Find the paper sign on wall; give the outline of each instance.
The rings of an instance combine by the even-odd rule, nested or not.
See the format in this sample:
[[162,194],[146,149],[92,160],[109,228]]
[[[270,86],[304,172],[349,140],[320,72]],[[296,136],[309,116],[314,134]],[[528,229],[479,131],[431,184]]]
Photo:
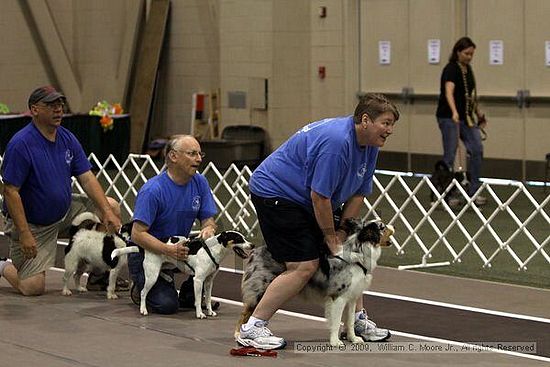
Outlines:
[[489,43],[489,51],[490,65],[502,65],[503,63],[503,41],[501,40],[491,40]]
[[391,62],[391,42],[389,41],[379,41],[379,64],[384,65],[389,65]]
[[550,41],[545,41],[545,64],[546,66],[550,66]]
[[429,39],[428,42],[428,63],[431,64],[439,64],[440,60],[440,49],[441,43],[440,39]]

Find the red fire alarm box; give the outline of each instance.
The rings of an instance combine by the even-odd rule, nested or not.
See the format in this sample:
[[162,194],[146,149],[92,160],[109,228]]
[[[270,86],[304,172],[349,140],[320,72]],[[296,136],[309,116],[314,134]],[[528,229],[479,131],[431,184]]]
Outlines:
[[325,66],[319,66],[318,69],[318,76],[320,79],[324,79],[326,76],[326,70]]

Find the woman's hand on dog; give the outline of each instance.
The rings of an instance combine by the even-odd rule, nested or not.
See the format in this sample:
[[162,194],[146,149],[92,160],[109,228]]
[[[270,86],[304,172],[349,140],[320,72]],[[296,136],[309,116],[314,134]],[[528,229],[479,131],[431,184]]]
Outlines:
[[330,251],[332,256],[339,256],[342,254],[343,250],[343,242],[337,232],[336,234],[325,235],[325,242],[327,245]]

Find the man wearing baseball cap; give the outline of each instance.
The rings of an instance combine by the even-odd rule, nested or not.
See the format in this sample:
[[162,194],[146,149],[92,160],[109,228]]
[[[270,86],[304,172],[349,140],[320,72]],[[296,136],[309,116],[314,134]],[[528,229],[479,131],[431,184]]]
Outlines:
[[[93,211],[95,206],[106,230],[112,232],[117,231],[121,226],[118,203],[111,198],[106,197],[97,179],[91,171],[91,165],[76,137],[61,125],[66,97],[52,86],[43,86],[34,90],[28,98],[28,104],[33,121],[15,134],[7,145],[2,166],[2,174],[4,182],[4,198],[3,213],[6,218],[6,232],[10,239],[10,252],[11,262],[0,258],[0,276],[4,276],[13,287],[24,295],[42,295],[45,291],[45,270],[54,265],[58,233],[69,227],[73,218],[84,211]],[[71,183],[71,176],[75,176],[88,196],[72,194]]]

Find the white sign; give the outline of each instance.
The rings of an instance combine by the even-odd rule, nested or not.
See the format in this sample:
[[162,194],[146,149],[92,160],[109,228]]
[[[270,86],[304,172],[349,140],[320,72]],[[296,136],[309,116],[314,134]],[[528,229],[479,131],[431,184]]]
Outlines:
[[489,43],[489,64],[492,65],[503,65],[503,41],[501,40],[491,40]]
[[391,42],[389,41],[379,41],[379,64],[384,65],[389,65],[391,62]]
[[550,41],[545,41],[545,64],[546,66],[550,66]]
[[440,60],[440,55],[441,43],[440,39],[428,39],[428,63],[431,64],[439,64]]

